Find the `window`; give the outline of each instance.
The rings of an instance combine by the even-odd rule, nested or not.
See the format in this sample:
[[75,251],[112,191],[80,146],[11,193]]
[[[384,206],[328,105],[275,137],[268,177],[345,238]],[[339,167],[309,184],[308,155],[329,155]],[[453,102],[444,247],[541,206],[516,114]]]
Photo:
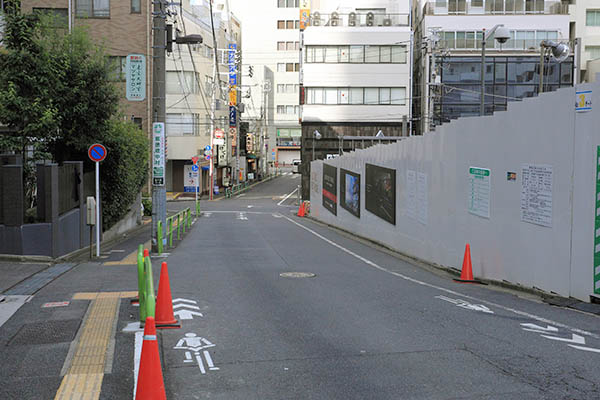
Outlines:
[[294,6],[295,0],[287,0],[287,4],[286,7],[289,8],[294,8]]
[[278,20],[277,23],[277,29],[285,29],[285,21],[283,20]]
[[292,63],[286,63],[286,72],[293,72],[294,70],[294,64]]
[[349,103],[352,104],[363,104],[363,88],[351,88],[349,91],[350,99]]
[[278,51],[282,51],[285,50],[286,47],[285,42],[277,42],[277,49]]
[[290,20],[286,21],[286,29],[294,29],[294,22],[293,20]]
[[338,104],[337,94],[338,92],[337,88],[326,88],[324,89],[325,95],[325,104],[333,105]]
[[406,63],[407,61],[407,51],[406,46],[392,46],[391,51],[391,62],[394,63]]
[[589,55],[590,59],[596,59],[600,58],[600,46],[587,46],[586,45],[585,50]]
[[108,18],[110,15],[110,0],[76,0],[76,16],[81,17]]
[[285,91],[285,85],[281,84],[278,84],[277,87],[277,93],[284,93]]
[[600,26],[600,10],[587,10],[586,13],[586,25],[589,26]]
[[405,105],[406,103],[406,88],[391,88],[391,104],[396,105]]
[[284,114],[285,112],[285,106],[281,105],[278,105],[277,108],[277,113],[280,114]]
[[295,72],[299,72],[300,70],[300,65],[299,63],[295,63],[294,66],[294,70]]
[[293,51],[295,46],[294,43],[295,42],[289,41],[291,42],[286,42],[286,50],[291,51]]
[[381,46],[380,49],[380,62],[383,63],[391,63],[391,46]]
[[277,66],[277,72],[286,72],[286,64],[284,63],[278,63]]
[[350,53],[350,49],[349,46],[343,46],[339,47],[339,62],[342,63],[348,63],[350,59],[349,57]]
[[292,115],[293,113],[294,115],[294,106],[292,105],[287,105],[286,108],[286,114]]
[[178,72],[173,72],[167,71],[166,74],[166,93],[169,94],[180,94],[182,93],[182,89],[180,87],[178,76]]
[[471,7],[483,7],[483,0],[471,0]]
[[380,88],[379,91],[379,104],[390,104],[390,88]]
[[298,29],[299,29],[300,25],[299,22],[301,21],[297,20],[295,22],[295,27],[293,28]]
[[278,8],[285,8],[286,6],[286,0],[278,0]]
[[167,131],[169,136],[194,135],[198,133],[198,128],[199,116],[196,114],[188,114],[170,113],[166,113],[166,119]]
[[325,48],[323,47],[314,47],[314,55],[313,62],[317,63],[321,63],[324,62]]
[[364,46],[350,46],[350,62],[353,63],[363,63],[364,61]]
[[285,92],[288,93],[293,93],[294,91],[294,85],[292,84],[286,84],[285,87]]
[[[34,13],[40,13],[51,16],[54,18],[52,21],[54,28],[62,28],[66,29],[68,26],[68,9],[64,8],[42,8],[34,7],[33,10]],[[0,3],[2,3],[2,0],[0,0]]]
[[313,99],[313,103],[316,104],[323,104],[323,89],[321,88],[314,88],[313,91],[314,96]]
[[338,61],[338,48],[334,46],[329,46],[325,48],[325,63],[337,63]]
[[365,46],[365,63],[378,63],[379,61],[379,46]]
[[112,69],[111,73],[110,80],[115,81],[126,81],[126,56],[109,56],[109,60],[111,64]]
[[294,42],[294,50],[298,51],[299,49],[299,42]]
[[338,92],[338,104],[349,104],[349,89],[347,88],[340,88]]
[[379,92],[378,88],[365,88],[364,103],[365,104],[378,104],[379,100],[378,96]]
[[141,0],[131,0],[131,13],[141,13]]

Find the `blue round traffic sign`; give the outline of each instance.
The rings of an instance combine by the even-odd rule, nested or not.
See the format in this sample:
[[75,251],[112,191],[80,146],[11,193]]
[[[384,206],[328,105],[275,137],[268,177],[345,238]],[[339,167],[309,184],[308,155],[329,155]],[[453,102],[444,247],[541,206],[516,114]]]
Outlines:
[[101,144],[94,144],[88,148],[88,155],[91,160],[95,162],[100,162],[104,160],[107,154],[107,151],[105,147]]
[[210,151],[212,149],[210,145],[207,145],[205,148],[206,151]]
[[197,165],[193,165],[192,167],[192,171],[195,172],[199,171],[198,170],[198,166]]

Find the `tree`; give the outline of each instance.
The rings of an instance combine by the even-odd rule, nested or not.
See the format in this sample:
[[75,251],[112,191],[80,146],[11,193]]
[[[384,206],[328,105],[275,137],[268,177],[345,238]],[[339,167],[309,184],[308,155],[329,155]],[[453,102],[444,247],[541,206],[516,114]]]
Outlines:
[[0,123],[9,127],[13,133],[0,138],[0,150],[16,151],[25,157],[33,149],[34,160],[24,159],[26,184],[32,184],[33,170],[33,161],[50,157],[56,162],[71,160],[86,160],[86,170],[94,167],[87,157],[87,148],[98,141],[106,146],[109,154],[101,169],[103,192],[103,206],[104,227],[108,228],[124,215],[143,185],[147,175],[148,142],[143,132],[132,123],[121,121],[119,110],[119,95],[110,78],[114,67],[100,47],[93,44],[86,31],[80,28],[68,33],[58,27],[53,18],[39,14],[21,15],[18,7],[10,6],[6,18],[4,43],[5,48],[0,50]]

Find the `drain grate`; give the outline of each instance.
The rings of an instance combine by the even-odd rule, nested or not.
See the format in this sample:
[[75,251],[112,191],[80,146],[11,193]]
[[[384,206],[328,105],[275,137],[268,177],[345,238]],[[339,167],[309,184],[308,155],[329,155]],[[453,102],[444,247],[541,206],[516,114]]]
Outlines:
[[7,345],[29,345],[50,344],[67,342],[71,342],[75,337],[81,323],[80,319],[65,320],[51,321],[38,323],[24,324],[19,330],[11,339]]
[[284,272],[286,273],[281,273],[280,276],[286,278],[312,278],[316,276],[317,275],[313,273],[303,272]]

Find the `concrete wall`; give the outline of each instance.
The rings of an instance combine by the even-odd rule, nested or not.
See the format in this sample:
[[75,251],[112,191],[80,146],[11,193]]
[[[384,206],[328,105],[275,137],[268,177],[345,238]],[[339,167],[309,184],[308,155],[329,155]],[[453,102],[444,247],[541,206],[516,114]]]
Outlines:
[[[311,198],[311,214],[317,219],[380,242],[401,252],[439,265],[460,268],[466,242],[470,243],[474,274],[480,277],[511,282],[589,301],[594,289],[594,252],[597,149],[600,144],[600,107],[594,105],[592,112],[576,113],[574,108],[575,90],[590,89],[592,103],[600,104],[600,84],[587,84],[577,88],[563,89],[521,102],[509,103],[508,111],[481,118],[464,118],[442,126],[435,132],[421,137],[415,136],[390,145],[381,145],[351,153],[325,163],[338,167],[344,168],[361,175],[361,210],[359,219],[338,205],[336,216],[322,206],[322,161],[313,162],[310,182]],[[550,226],[543,226],[521,221],[521,195],[523,179],[523,164],[547,165],[552,167],[552,209]],[[365,163],[396,169],[396,225],[391,224],[365,209]],[[468,212],[470,166],[491,169],[491,180],[489,219]],[[425,185],[416,185],[423,190],[410,191],[407,176],[409,170],[426,177]],[[516,180],[507,180],[507,172],[516,172]]]

